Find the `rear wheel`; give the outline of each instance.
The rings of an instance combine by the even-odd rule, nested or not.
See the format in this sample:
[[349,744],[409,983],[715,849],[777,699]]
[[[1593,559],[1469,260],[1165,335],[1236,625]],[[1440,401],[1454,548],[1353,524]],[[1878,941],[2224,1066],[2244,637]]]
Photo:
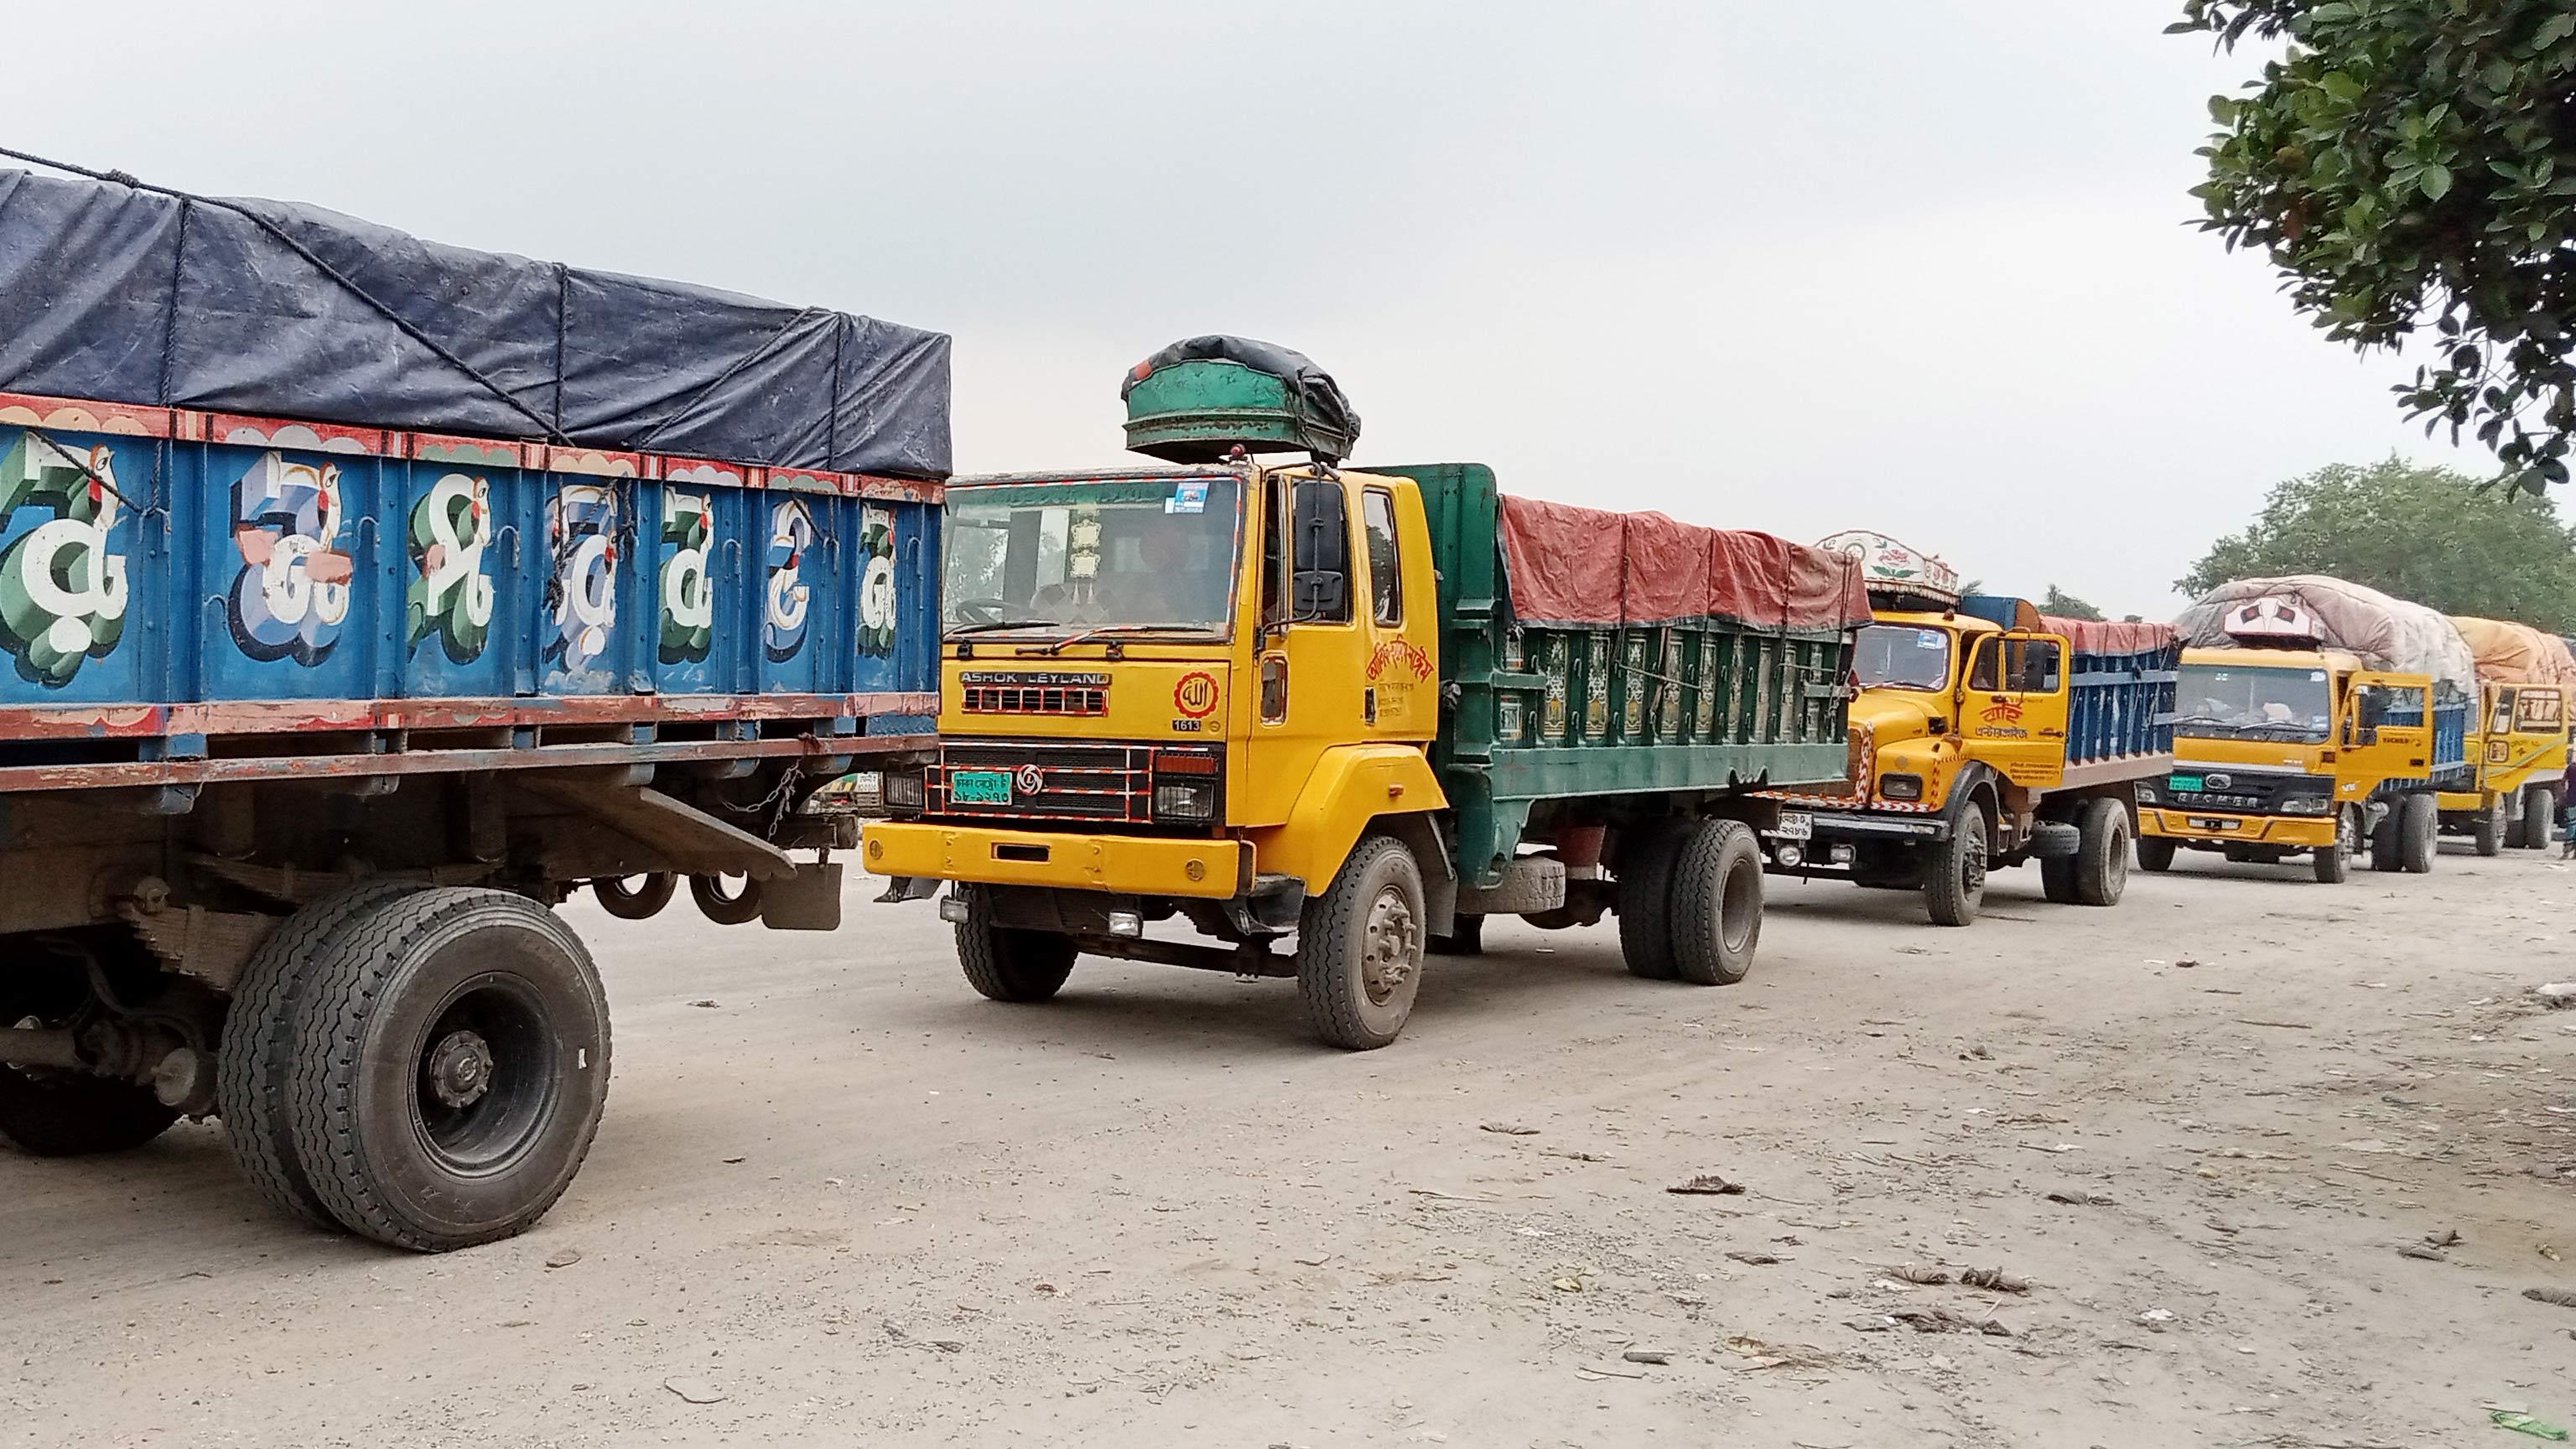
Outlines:
[[2430,794],[2407,795],[2401,813],[2400,843],[2401,867],[2406,873],[2425,874],[2432,870],[2438,847],[2439,817],[2438,801]]
[[1425,945],[1423,888],[1419,868],[1408,848],[1389,836],[1370,836],[1354,850],[1325,892],[1304,905],[1296,957],[1301,997],[1311,1026],[1327,1044],[1351,1050],[1372,1050],[1393,1043],[1407,1022],[1418,992]]
[[2078,883],[2079,859],[2071,857],[2043,857],[2038,861],[2044,896],[2050,902],[2060,904],[2075,904],[2080,900]]
[[1641,979],[1670,980],[1677,974],[1671,917],[1672,887],[1676,856],[1683,840],[1679,831],[1667,822],[1653,822],[1623,832],[1615,890],[1621,948],[1627,969]]
[[2150,873],[2162,873],[2168,871],[2175,861],[2178,847],[2171,838],[2142,836],[2135,841],[2138,868]]
[[2473,822],[2472,832],[2475,853],[2479,856],[2491,858],[2501,854],[2504,847],[2508,822],[2505,796],[2498,795],[2490,800]]
[[2127,809],[2116,799],[2097,797],[2085,800],[2077,818],[2082,840],[2076,858],[2076,903],[2103,908],[2117,904],[2124,893],[2129,857],[2130,824]]
[[2542,849],[2550,843],[2557,816],[2557,789],[2549,784],[2531,783],[2523,787],[2522,814],[2516,830],[2514,844],[2522,849]]
[[1072,938],[1053,932],[996,926],[987,919],[981,892],[968,892],[969,920],[956,924],[955,937],[960,966],[969,984],[981,995],[995,1001],[1026,1004],[1052,1000],[1068,978],[1079,951]]
[[2356,807],[2339,807],[2336,818],[2336,837],[2331,845],[2318,848],[2313,854],[2312,863],[2315,879],[2324,884],[2342,883],[2348,878],[2351,860],[2359,844],[2358,813]]
[[633,877],[597,879],[591,882],[591,889],[600,906],[610,915],[623,919],[646,919],[656,914],[668,904],[676,892],[677,876],[668,872],[657,872]]
[[761,912],[761,882],[745,876],[737,889],[728,883],[734,878],[718,875],[692,875],[689,879],[689,887],[693,899],[701,911],[712,922],[728,925],[744,924],[758,918]]
[[1680,980],[1703,985],[1722,985],[1740,982],[1751,968],[1759,938],[1763,907],[1763,856],[1752,829],[1738,820],[1711,820],[1691,828],[1673,862],[1669,914],[1674,973]]
[[1971,804],[1962,814],[1950,838],[1929,849],[1925,886],[1926,906],[1933,923],[1945,926],[1966,926],[1974,921],[1981,904],[1986,882],[1988,859],[1988,828],[1983,811]]
[[275,1208],[333,1232],[341,1226],[318,1197],[298,1158],[284,1095],[296,1045],[295,994],[316,960],[350,925],[383,905],[428,887],[412,881],[362,881],[324,895],[284,919],[254,950],[237,981],[225,1021],[218,1054],[216,1103],[233,1155],[252,1187]]
[[2374,872],[2395,873],[2402,869],[2402,822],[2405,812],[2405,801],[2414,797],[2400,797],[2387,805],[2386,813],[2370,834],[2370,866]]
[[488,889],[440,888],[408,894],[349,921],[323,943],[295,995],[296,1046],[283,1094],[299,1164],[319,1199],[337,1221],[360,1236],[416,1251],[447,1251],[510,1237],[534,1225],[567,1190],[591,1146],[605,1102],[611,1060],[607,1005],[595,967],[580,941],[550,910],[514,893]]

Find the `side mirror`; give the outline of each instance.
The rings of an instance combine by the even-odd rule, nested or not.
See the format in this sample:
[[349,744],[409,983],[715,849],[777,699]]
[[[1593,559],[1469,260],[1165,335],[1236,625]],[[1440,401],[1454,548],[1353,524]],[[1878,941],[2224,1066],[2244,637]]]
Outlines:
[[1339,619],[1345,611],[1348,578],[1340,571],[1299,571],[1294,575],[1291,608],[1293,617],[1300,619]]
[[2366,746],[2378,744],[2379,727],[2375,724],[2359,726],[2359,744]]

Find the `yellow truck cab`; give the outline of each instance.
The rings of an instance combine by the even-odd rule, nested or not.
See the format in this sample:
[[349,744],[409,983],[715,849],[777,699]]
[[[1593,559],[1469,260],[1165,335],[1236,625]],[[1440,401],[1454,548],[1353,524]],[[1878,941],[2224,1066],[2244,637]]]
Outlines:
[[[1619,918],[1621,952],[1636,976],[1716,986],[1742,980],[1756,954],[1764,880],[1758,833],[1781,822],[1766,786],[1824,786],[1843,777],[1851,638],[1867,612],[1857,577],[1840,558],[1764,536],[1504,495],[1481,464],[1341,468],[1357,425],[1330,379],[1294,353],[1241,339],[1201,338],[1164,350],[1129,376],[1129,447],[1180,466],[954,481],[947,492],[939,748],[927,767],[886,772],[883,821],[866,827],[862,856],[901,899],[939,894],[969,984],[998,1001],[1050,1000],[1083,954],[1293,979],[1318,1036],[1351,1050],[1389,1045],[1409,1019],[1429,951],[1474,952],[1484,916],[1505,913],[1554,930]],[[1269,466],[1250,453],[1303,449],[1313,461]]]
[[1870,580],[1872,622],[1856,643],[1852,785],[1844,794],[1789,797],[1807,811],[1806,840],[1774,840],[1770,868],[1781,875],[1843,870],[1864,887],[1921,890],[1935,924],[1967,925],[1979,911],[1989,870],[2037,859],[2051,901],[2107,906],[2119,900],[2127,876],[2133,783],[2164,774],[2171,760],[2168,727],[2176,652],[2170,631],[2159,625],[2109,625],[2045,619],[2024,599],[1959,595],[1949,566],[1880,534],[1856,531],[1827,538],[1818,546],[1856,557]]
[[2444,789],[2437,797],[2443,833],[2470,837],[2479,856],[2494,856],[2505,847],[2539,848],[2550,840],[2568,765],[2571,696],[2576,696],[2576,662],[2563,639],[2525,625],[2476,617],[2452,616],[2451,621],[2475,660],[2480,686],[2468,752],[2476,771],[2466,788]]
[[2139,864],[2151,873],[2168,870],[2180,849],[2211,851],[2239,863],[2277,863],[2305,853],[2319,882],[2341,883],[2364,841],[2389,840],[2386,869],[2426,856],[2433,847],[2432,797],[2420,792],[2432,773],[2432,731],[2426,723],[2433,681],[2427,676],[2373,671],[2349,651],[2309,647],[2185,649],[2178,692],[2174,767],[2166,779],[2139,785]]

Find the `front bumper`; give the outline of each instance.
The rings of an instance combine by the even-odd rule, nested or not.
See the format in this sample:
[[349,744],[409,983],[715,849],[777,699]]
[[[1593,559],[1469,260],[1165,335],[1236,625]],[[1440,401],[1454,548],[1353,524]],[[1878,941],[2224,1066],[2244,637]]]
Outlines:
[[2333,816],[2271,816],[2142,807],[2138,813],[2141,836],[2223,844],[2256,844],[2290,848],[2332,847],[2336,841],[2337,821]]
[[1250,844],[1224,839],[1182,839],[1002,829],[932,822],[872,822],[865,827],[863,853],[866,869],[875,874],[990,884],[1098,891],[1153,897],[1231,899],[1251,881]]
[[1939,814],[1817,810],[1812,813],[1812,839],[1823,841],[1891,840],[1931,842],[1946,840],[1951,833],[1951,821]]

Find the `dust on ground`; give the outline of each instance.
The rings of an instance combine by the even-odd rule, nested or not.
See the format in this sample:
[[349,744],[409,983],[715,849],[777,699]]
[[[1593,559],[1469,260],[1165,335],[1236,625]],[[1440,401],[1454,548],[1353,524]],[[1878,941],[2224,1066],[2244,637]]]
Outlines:
[[[566,910],[599,954],[617,1011],[616,1086],[589,1168],[547,1223],[516,1242],[422,1259],[305,1231],[266,1212],[234,1175],[217,1127],[184,1128],[132,1157],[75,1164],[0,1159],[0,1445],[1273,1445],[2340,1446],[2499,1442],[2492,1405],[2576,1424],[2576,1310],[2523,1297],[2526,1287],[2576,1288],[2576,1012],[2541,1011],[2528,988],[2576,976],[2576,872],[2528,852],[2480,861],[2450,846],[2430,878],[2368,874],[2325,888],[2293,868],[2184,863],[2108,911],[2046,905],[2030,870],[2001,875],[1974,929],[1931,929],[1912,897],[1776,879],[1755,976],[1735,989],[1642,982],[1623,973],[1612,933],[1492,925],[1484,958],[1434,960],[1409,1034],[1391,1050],[1349,1056],[1310,1044],[1291,987],[1087,959],[1055,1005],[1001,1007],[966,991],[928,905],[874,906],[854,880],[850,926],[830,937],[715,929],[680,906],[647,924]],[[2027,1291],[1963,1286],[1969,1270],[1999,1270]],[[1742,1193],[1669,1193],[1705,1173]]]

